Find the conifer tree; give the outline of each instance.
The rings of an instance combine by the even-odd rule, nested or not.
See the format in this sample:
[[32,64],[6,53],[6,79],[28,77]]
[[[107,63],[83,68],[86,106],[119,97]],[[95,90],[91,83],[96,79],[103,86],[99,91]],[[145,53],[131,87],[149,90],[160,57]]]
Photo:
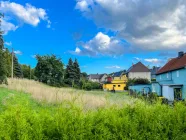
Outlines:
[[74,76],[75,74],[73,62],[71,58],[70,58],[68,62],[68,65],[66,66],[65,77],[65,83],[71,86],[73,85],[74,81]]
[[19,63],[18,64],[18,60],[16,56],[14,54],[13,60],[14,64],[14,68],[13,66],[14,70],[14,77],[21,78],[23,78],[23,75],[21,67]]
[[77,59],[76,58],[73,64],[74,72],[74,80],[75,84],[79,84],[80,79],[81,75],[81,73]]
[[[5,83],[7,83],[6,76],[7,73],[6,68],[6,64],[4,54],[3,50],[4,52],[4,43],[3,36],[3,32],[0,27],[0,83],[0,84]],[[3,16],[2,15],[1,13],[0,16],[0,25],[1,27],[1,20]]]
[[6,67],[7,75],[6,73],[7,77],[11,77],[11,67],[12,63],[11,65],[12,57],[10,52],[7,48],[5,49],[4,50],[4,56],[6,63]]

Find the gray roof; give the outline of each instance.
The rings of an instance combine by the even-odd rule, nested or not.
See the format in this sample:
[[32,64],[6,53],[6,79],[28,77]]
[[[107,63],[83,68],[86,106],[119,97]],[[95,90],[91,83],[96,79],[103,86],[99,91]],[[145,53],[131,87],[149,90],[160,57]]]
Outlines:
[[106,74],[91,74],[88,76],[92,79],[100,79]]
[[145,65],[140,62],[138,62],[138,63],[132,66],[128,69],[127,73],[132,72],[150,72],[150,71]]
[[124,71],[115,72],[113,75],[113,77],[119,77],[124,73],[126,73],[126,70],[122,70]]
[[154,68],[150,69],[152,75],[156,75],[156,74],[160,68],[161,67],[152,67]]

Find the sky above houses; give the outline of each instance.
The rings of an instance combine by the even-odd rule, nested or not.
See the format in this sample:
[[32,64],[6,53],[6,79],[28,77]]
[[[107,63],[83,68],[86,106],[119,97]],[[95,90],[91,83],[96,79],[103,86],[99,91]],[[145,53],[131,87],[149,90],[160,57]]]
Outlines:
[[161,66],[165,64],[169,58],[177,56],[177,52],[182,51],[186,51],[186,0],[99,0],[68,0],[64,1],[60,0],[49,0],[45,1],[41,0],[10,0],[8,1],[0,1],[0,12],[4,13],[5,17],[2,22],[2,28],[5,32],[4,38],[5,40],[5,46],[10,49],[13,47],[17,56],[21,64],[28,64],[34,67],[38,61],[33,57],[37,54],[43,55],[48,54],[55,54],[61,58],[66,65],[69,58],[78,59],[82,71],[89,73],[107,73],[114,72],[129,68],[132,64],[140,61],[146,65],[151,66]]

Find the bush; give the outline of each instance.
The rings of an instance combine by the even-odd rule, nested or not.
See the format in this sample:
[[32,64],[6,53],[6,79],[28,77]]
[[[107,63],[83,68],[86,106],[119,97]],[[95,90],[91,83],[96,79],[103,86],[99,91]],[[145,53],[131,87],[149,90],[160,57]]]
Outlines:
[[90,83],[86,83],[83,85],[83,89],[88,91],[92,90],[92,87]]
[[90,82],[92,89],[102,89],[102,87],[100,83],[94,82]]

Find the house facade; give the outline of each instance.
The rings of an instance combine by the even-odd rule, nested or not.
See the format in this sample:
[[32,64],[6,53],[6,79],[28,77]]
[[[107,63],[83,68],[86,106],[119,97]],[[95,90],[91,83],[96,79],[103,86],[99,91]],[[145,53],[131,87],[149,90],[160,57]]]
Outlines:
[[124,91],[124,90],[126,86],[126,84],[128,80],[126,75],[126,71],[119,71],[121,72],[117,72],[112,75],[112,77],[108,77],[108,81],[104,84],[103,85],[103,89],[106,91],[113,91],[111,90],[120,91]]
[[150,68],[151,75],[151,79],[156,79],[156,74],[160,68],[161,67],[158,67],[154,66],[151,70]]
[[131,86],[128,88],[134,91],[143,93],[144,89],[149,88],[149,93],[156,93],[160,96],[162,96],[166,98],[170,101],[174,101],[176,99],[180,100],[181,99],[186,99],[186,53],[182,52],[179,52],[177,57],[169,60],[162,68],[160,68],[156,74],[156,82],[153,82],[149,85],[141,85]]
[[151,78],[151,73],[149,69],[143,64],[141,62],[137,62],[139,63],[133,65],[129,68],[127,72],[128,78],[128,79],[132,79],[139,78],[148,79],[150,82]]
[[88,80],[93,82],[104,83],[106,81],[107,75],[108,74],[91,74],[88,76]]
[[163,96],[171,101],[175,100],[176,99],[185,99],[186,97],[186,54],[183,52],[179,52],[178,55],[178,57],[172,59],[163,66],[157,73],[156,78],[157,76],[156,80],[160,85],[162,90],[161,91],[162,96]]

